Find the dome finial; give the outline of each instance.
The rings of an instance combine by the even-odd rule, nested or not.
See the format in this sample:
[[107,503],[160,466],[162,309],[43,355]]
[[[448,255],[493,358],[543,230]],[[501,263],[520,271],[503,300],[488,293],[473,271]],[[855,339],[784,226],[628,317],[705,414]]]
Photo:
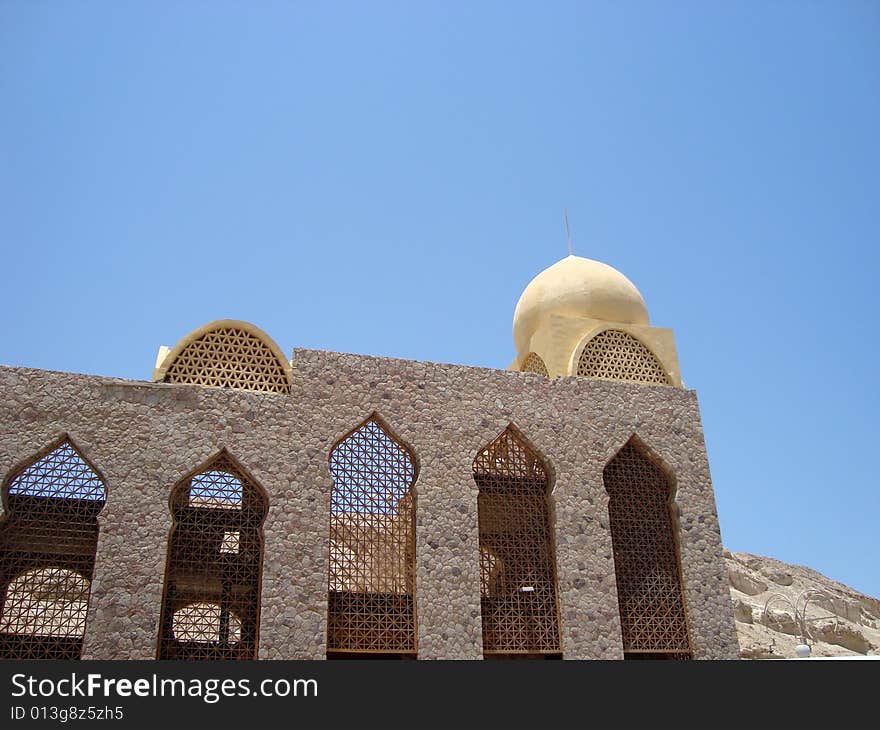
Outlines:
[[568,252],[569,256],[573,256],[573,251],[572,247],[570,229],[567,212],[567,208],[564,208],[564,216],[568,248]]

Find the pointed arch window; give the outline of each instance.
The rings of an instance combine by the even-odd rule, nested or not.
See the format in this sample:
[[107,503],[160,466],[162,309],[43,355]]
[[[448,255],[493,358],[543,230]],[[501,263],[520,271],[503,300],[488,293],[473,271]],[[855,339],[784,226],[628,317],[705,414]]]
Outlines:
[[106,501],[106,484],[69,439],[65,438],[47,451],[40,454],[8,480],[2,491],[6,514],[0,526],[0,659],[77,659],[81,657],[99,530],[97,518]]
[[587,343],[580,356],[577,369],[577,375],[587,377],[647,384],[670,385],[670,381],[656,356],[637,339],[628,333],[619,330],[609,329],[598,334]]
[[256,655],[259,620],[261,575],[263,556],[262,525],[269,505],[264,492],[225,450],[194,474],[175,485],[170,500],[173,522],[169,539],[157,659],[253,659]]
[[561,652],[557,596],[555,555],[551,530],[548,498],[549,480],[546,468],[540,459],[518,434],[510,427],[478,453],[473,463],[473,475],[478,488],[478,514],[481,557],[481,603],[484,652],[485,656],[524,655],[556,656]]
[[624,653],[627,659],[650,658],[690,659],[691,653],[681,580],[680,565],[671,512],[672,486],[666,474],[644,451],[638,443],[631,439],[604,468],[604,483],[609,496],[609,511]]
[[373,416],[337,443],[330,454],[329,467],[333,482],[331,496],[328,601],[328,658],[357,654],[381,657],[414,656],[417,650],[414,595],[415,591],[415,482],[418,473],[413,455],[377,416]]

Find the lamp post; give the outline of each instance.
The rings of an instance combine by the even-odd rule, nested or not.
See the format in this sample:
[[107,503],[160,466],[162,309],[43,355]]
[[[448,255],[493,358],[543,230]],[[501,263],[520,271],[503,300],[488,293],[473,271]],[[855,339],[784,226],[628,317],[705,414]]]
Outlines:
[[833,596],[820,589],[807,589],[799,594],[794,601],[788,596],[782,593],[775,593],[770,595],[765,603],[762,615],[762,619],[766,626],[771,604],[776,603],[783,603],[792,609],[798,632],[798,639],[800,643],[795,647],[795,655],[799,658],[806,658],[810,656],[811,650],[810,640],[816,641],[810,630],[809,622],[825,618],[836,618],[836,615],[821,616],[810,619],[807,618],[807,612],[810,602],[822,598],[833,601]]

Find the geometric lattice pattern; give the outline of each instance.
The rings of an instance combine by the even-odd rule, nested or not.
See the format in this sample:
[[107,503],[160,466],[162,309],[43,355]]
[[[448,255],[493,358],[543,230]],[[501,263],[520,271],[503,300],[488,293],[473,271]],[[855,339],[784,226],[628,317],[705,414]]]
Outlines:
[[224,610],[219,604],[211,603],[194,603],[178,609],[174,614],[172,628],[175,639],[181,642],[193,642],[207,644],[220,643],[223,639],[224,630],[226,634],[226,641],[233,645],[240,643],[242,626],[240,619],[233,613],[229,612],[225,619],[227,623],[224,628]]
[[194,507],[204,507],[235,510],[240,509],[242,497],[243,485],[241,481],[231,473],[218,470],[209,470],[191,477],[189,493],[189,506]]
[[61,568],[42,568],[29,571],[13,579],[6,589],[3,605],[3,614],[0,618],[0,631],[17,635],[79,637],[84,635],[90,587],[89,581],[74,571]]
[[[14,495],[28,495],[39,497],[105,501],[106,491],[102,480],[85,462],[67,439],[56,448],[26,468],[10,482],[8,493]],[[47,503],[47,505],[63,503]]]
[[644,653],[648,659],[666,654],[676,655],[669,658],[690,658],[690,646],[681,584],[679,559],[674,536],[670,509],[671,487],[664,472],[631,441],[604,468],[604,483],[609,496],[609,512],[624,651],[628,658]]
[[549,519],[548,494],[549,481],[545,467],[537,456],[512,429],[508,428],[500,436],[478,453],[473,464],[473,475],[478,488],[478,513],[481,562],[481,599],[484,654],[547,655],[561,652],[557,601],[555,559]]
[[256,654],[259,616],[259,595],[263,553],[262,525],[268,506],[265,496],[226,452],[221,452],[197,474],[182,481],[172,490],[171,503],[173,525],[170,534],[157,659],[253,659]]
[[289,393],[289,384],[284,368],[270,348],[258,337],[240,328],[227,327],[210,331],[187,345],[168,368],[163,381],[171,383],[181,383],[280,393]]
[[8,483],[4,491],[6,514],[0,529],[0,658],[77,659],[81,656],[98,535],[97,517],[106,500],[105,484],[66,438],[18,472]]
[[527,355],[521,367],[521,372],[533,372],[545,376],[549,376],[548,371],[544,362],[540,356],[533,352]]
[[415,557],[415,497],[413,490],[416,474],[413,456],[375,416],[337,443],[331,453],[328,465],[332,476],[329,561],[328,604],[328,653],[357,652],[381,655],[413,655],[417,650],[414,601]]
[[656,357],[638,340],[626,332],[610,329],[602,332],[588,342],[580,357],[576,375],[594,378],[650,384],[670,385],[669,380]]

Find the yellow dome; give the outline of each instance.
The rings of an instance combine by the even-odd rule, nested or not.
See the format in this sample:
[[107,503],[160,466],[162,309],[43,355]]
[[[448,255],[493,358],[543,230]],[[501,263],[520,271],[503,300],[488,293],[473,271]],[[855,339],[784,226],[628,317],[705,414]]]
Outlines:
[[576,256],[570,255],[538,274],[528,285],[518,301],[514,315],[513,332],[517,350],[521,355],[528,346],[530,338],[551,314],[577,316],[613,322],[645,325],[650,324],[647,309],[639,290],[624,275],[612,267],[600,262]]

